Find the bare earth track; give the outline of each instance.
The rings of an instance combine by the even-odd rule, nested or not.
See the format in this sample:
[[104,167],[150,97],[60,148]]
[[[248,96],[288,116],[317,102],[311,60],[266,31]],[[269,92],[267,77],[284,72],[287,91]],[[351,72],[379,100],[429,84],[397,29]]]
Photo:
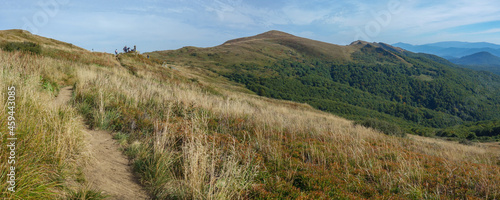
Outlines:
[[[86,128],[85,131],[88,135],[87,138],[87,142],[93,158],[84,170],[86,179],[91,186],[102,191],[105,195],[109,195],[109,199],[124,200],[128,199],[132,200],[149,199],[149,197],[143,189],[137,182],[135,177],[129,164],[129,160],[121,152],[118,145],[113,139],[111,134],[105,131],[93,130]],[[59,94],[54,101],[55,104],[62,104],[66,103],[71,99],[72,87],[66,87],[61,89]]]

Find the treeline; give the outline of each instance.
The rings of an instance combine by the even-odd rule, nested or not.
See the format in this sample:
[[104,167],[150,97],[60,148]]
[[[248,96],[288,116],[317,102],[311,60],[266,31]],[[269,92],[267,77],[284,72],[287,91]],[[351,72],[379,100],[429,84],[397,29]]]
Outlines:
[[500,120],[488,120],[490,121],[472,122],[466,123],[462,125],[443,129],[436,131],[435,134],[436,136],[441,137],[453,138],[464,139],[475,141],[500,141]]

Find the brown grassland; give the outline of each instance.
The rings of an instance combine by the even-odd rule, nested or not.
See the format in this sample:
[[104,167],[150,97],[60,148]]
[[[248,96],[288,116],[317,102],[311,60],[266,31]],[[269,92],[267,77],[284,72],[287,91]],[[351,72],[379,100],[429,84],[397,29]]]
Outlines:
[[[412,136],[405,138],[393,137],[354,124],[350,121],[313,109],[308,105],[259,97],[232,83],[203,70],[186,66],[163,66],[140,55],[121,53],[117,59],[112,54],[95,53],[67,47],[59,48],[46,45],[41,55],[18,52],[7,52],[0,50],[1,87],[0,131],[2,135],[2,146],[0,150],[0,197],[7,199],[80,199],[103,198],[96,189],[87,185],[81,171],[88,159],[82,126],[77,122],[82,116],[90,128],[113,131],[125,154],[129,156],[136,172],[152,197],[156,199],[427,199],[500,199],[500,153],[494,146],[478,144],[470,146],[442,140]],[[16,116],[18,144],[16,169],[17,193],[7,192],[7,154],[6,142],[7,125],[6,90],[11,84],[16,86]],[[49,103],[57,93],[59,87],[73,84],[74,92],[70,105],[55,106]]]

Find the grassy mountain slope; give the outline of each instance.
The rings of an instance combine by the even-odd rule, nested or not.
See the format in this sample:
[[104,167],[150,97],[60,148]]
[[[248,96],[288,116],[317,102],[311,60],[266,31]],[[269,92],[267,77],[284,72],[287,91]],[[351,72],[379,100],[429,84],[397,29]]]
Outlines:
[[500,77],[490,74],[457,68],[452,63],[436,56],[412,53],[386,44],[357,41],[347,46],[340,46],[306,39],[275,31],[271,31],[257,36],[233,40],[212,48],[198,48],[188,47],[173,51],[162,51],[149,53],[154,57],[171,63],[192,65],[212,71],[242,84],[259,95],[264,96],[307,103],[316,108],[353,119],[377,118],[396,123],[408,129],[423,127],[443,128],[453,126],[464,122],[496,119],[500,118],[499,95]]
[[[17,109],[19,141],[18,188],[16,193],[6,192],[6,181],[0,181],[1,197],[16,199],[42,199],[77,198],[83,195],[101,197],[91,188],[81,190],[70,187],[72,178],[85,185],[85,178],[79,175],[78,166],[83,167],[85,162],[82,127],[75,124],[76,118],[83,117],[91,128],[116,131],[115,137],[122,146],[147,189],[157,199],[282,199],[291,198],[314,199],[384,199],[388,198],[411,199],[433,198],[437,199],[500,198],[500,167],[497,159],[499,153],[482,145],[467,146],[452,142],[412,136],[406,138],[392,137],[302,104],[252,95],[239,85],[210,71],[186,65],[161,65],[140,55],[130,54],[111,55],[77,51],[81,55],[77,59],[64,55],[73,55],[76,51],[67,50],[59,56],[44,54],[52,49],[44,47],[39,55],[17,51],[7,52],[0,49],[0,58],[2,94],[9,85],[17,85]],[[53,106],[47,104],[61,85],[75,85],[71,105]],[[6,180],[6,162],[0,162],[1,179]],[[2,117],[0,131],[7,133],[7,121]],[[1,148],[0,158],[6,161],[6,148]],[[7,116],[5,106],[0,115]],[[6,105],[4,97],[0,103]],[[4,136],[1,144],[6,144]]]
[[34,35],[29,32],[24,30],[14,29],[12,30],[0,30],[0,43],[11,42],[23,42],[27,41],[36,43],[45,46],[53,48],[70,50],[75,51],[87,51],[82,48],[75,46],[71,44],[52,39],[36,35]]
[[[271,31],[256,36],[231,40],[219,46],[212,48],[207,48],[185,47],[176,51],[154,52],[149,55],[155,55],[162,54],[167,61],[174,60],[169,58],[176,58],[175,62],[215,65],[221,62],[230,65],[244,63],[253,63],[263,65],[271,62],[293,57],[298,59],[308,57],[318,57],[329,60],[350,60],[350,54],[356,49],[346,48],[322,42],[309,40],[304,38],[300,38],[289,34],[277,31]],[[192,56],[186,58],[184,55]]]

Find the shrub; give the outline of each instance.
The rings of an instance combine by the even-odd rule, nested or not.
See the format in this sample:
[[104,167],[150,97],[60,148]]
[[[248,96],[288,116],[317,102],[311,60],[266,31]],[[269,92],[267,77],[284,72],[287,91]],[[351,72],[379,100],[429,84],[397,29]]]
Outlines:
[[41,47],[39,44],[31,42],[9,42],[7,43],[2,45],[2,49],[6,51],[11,51],[9,52],[15,51],[19,51],[30,52],[34,54],[40,54],[42,51]]
[[459,141],[460,144],[467,145],[472,145],[475,144],[471,141],[467,139],[461,138]]
[[356,122],[355,124],[357,125],[361,125],[365,127],[372,128],[379,131],[385,133],[383,134],[390,135],[400,137],[406,137],[406,133],[402,131],[400,127],[394,124],[376,119],[367,119],[363,121]]

